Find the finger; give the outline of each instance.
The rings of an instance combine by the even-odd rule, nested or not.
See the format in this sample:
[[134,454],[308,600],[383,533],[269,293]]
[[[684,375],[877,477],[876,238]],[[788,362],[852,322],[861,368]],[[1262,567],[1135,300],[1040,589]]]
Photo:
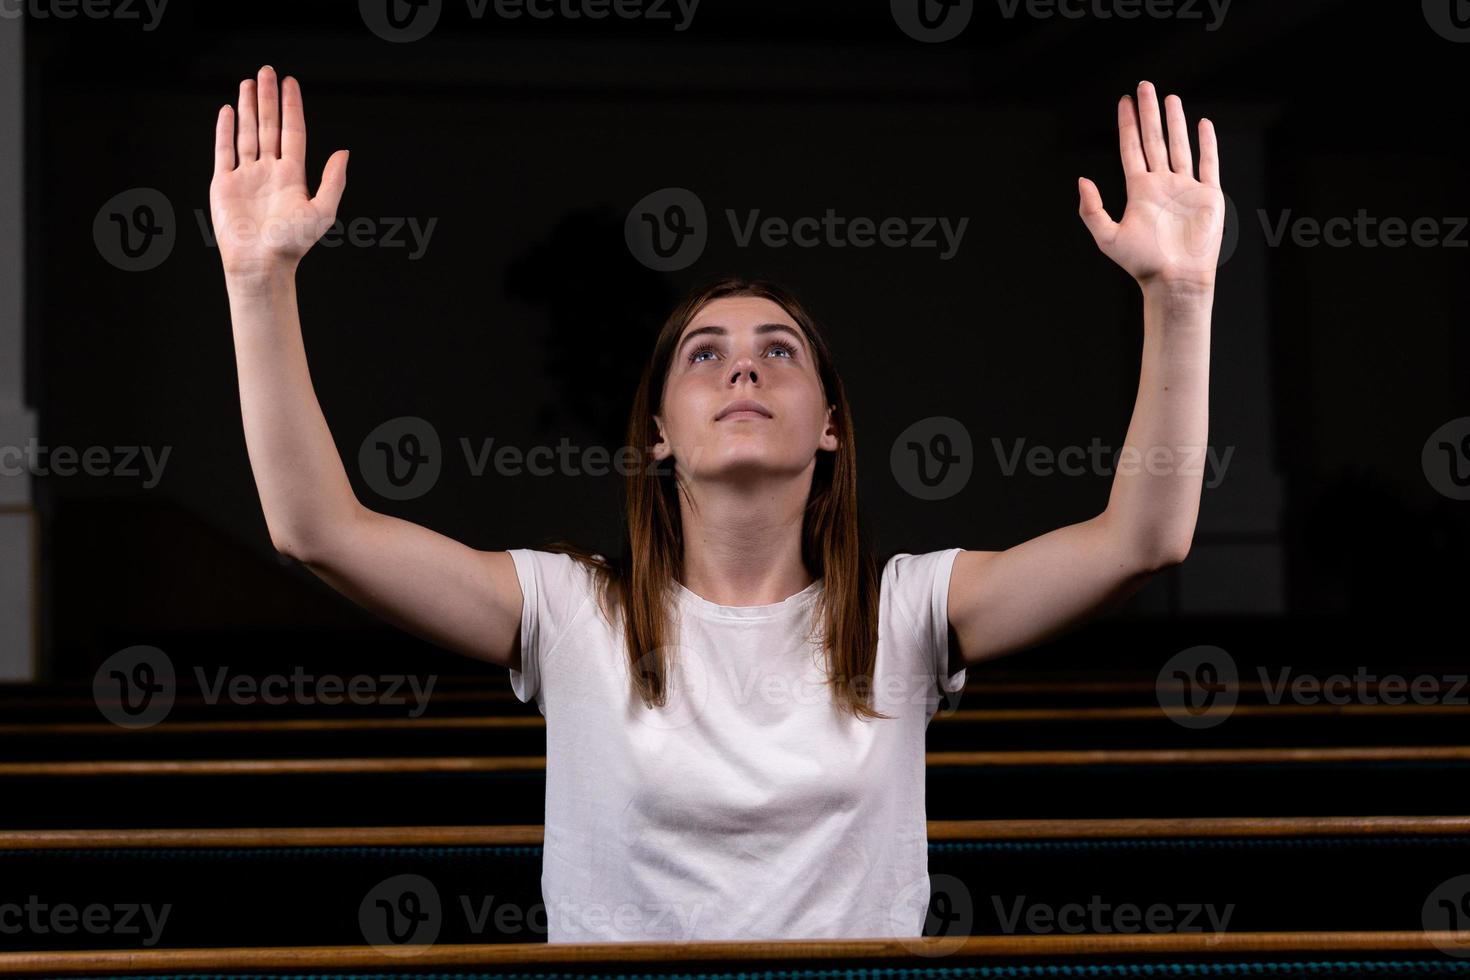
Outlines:
[[264,66],[259,70],[258,81],[260,128],[260,157],[265,158],[280,158],[280,120],[278,82],[274,69],[269,66]]
[[346,173],[349,151],[340,149],[330,157],[324,169],[322,182],[312,203],[323,213],[335,216],[346,184]]
[[256,83],[252,78],[241,82],[237,114],[238,122],[237,144],[239,160],[243,162],[257,160],[258,142],[256,101]]
[[1147,165],[1140,138],[1138,119],[1133,99],[1125,94],[1120,101],[1118,107],[1118,122],[1121,158],[1125,177],[1147,172]]
[[1150,172],[1168,171],[1169,167],[1168,155],[1163,133],[1162,122],[1155,88],[1150,82],[1144,81],[1139,83],[1138,96],[1138,107],[1143,146]]
[[1182,104],[1182,100],[1176,95],[1171,94],[1165,98],[1165,108],[1167,119],[1170,161],[1171,168],[1174,173],[1192,177],[1194,173],[1192,151],[1189,143],[1187,123]]
[[221,107],[217,114],[214,150],[214,175],[218,176],[233,170],[235,166],[234,149],[234,113],[229,104]]
[[304,105],[299,82],[294,77],[288,76],[283,81],[281,87],[282,120],[281,137],[281,159],[302,163],[303,181],[306,144],[306,129],[304,119]]
[[1201,182],[1214,187],[1220,187],[1219,156],[1216,135],[1212,122],[1206,118],[1202,118],[1199,123],[1199,137],[1200,153],[1199,178]]
[[1100,194],[1095,184],[1089,178],[1079,178],[1078,184],[1079,194],[1079,214],[1097,244],[1101,247],[1111,243],[1116,235],[1117,225],[1110,217],[1103,206]]

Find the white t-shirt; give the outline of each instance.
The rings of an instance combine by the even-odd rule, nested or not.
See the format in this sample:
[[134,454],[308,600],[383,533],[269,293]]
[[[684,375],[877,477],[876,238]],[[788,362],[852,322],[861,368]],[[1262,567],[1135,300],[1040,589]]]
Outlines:
[[546,720],[547,744],[543,894],[549,942],[911,937],[922,935],[929,899],[925,797],[925,731],[941,695],[964,687],[965,670],[949,676],[947,597],[956,548],[889,559],[882,572],[873,705],[892,718],[860,721],[834,708],[813,613],[823,579],[780,602],[755,606],[718,606],[678,584],[675,665],[667,705],[649,710],[633,690],[626,647],[599,610],[592,572],[569,555],[529,549],[510,550],[524,595],[521,629],[522,669],[509,671],[513,691],[522,702],[534,699]]

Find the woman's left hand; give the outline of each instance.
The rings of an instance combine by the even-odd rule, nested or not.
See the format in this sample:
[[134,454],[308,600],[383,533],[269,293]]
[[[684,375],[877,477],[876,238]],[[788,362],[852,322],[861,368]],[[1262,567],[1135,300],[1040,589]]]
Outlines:
[[1224,226],[1225,204],[1219,178],[1219,159],[1214,127],[1207,118],[1199,120],[1199,180],[1195,176],[1182,101],[1174,94],[1165,99],[1168,127],[1167,144],[1154,85],[1145,80],[1139,84],[1137,113],[1132,99],[1125,95],[1118,104],[1118,126],[1127,200],[1122,220],[1115,223],[1104,209],[1098,188],[1091,180],[1079,177],[1080,215],[1101,250],[1134,277],[1145,291],[1155,287],[1199,291],[1212,291]]

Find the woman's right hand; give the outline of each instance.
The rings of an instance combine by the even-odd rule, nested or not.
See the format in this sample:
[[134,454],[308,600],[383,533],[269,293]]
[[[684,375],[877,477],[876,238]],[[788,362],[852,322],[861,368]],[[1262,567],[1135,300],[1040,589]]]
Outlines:
[[338,150],[328,159],[316,197],[309,196],[305,176],[306,133],[300,85],[288,75],[279,86],[274,68],[262,66],[256,78],[240,82],[237,137],[235,124],[236,111],[226,104],[219,111],[216,124],[214,173],[210,188],[211,217],[226,277],[250,277],[294,270],[304,254],[333,224],[346,181],[347,150]]

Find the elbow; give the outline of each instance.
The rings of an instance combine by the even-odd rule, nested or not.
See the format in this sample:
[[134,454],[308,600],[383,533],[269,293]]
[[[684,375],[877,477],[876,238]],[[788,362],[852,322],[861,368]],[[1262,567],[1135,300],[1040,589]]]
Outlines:
[[309,528],[270,522],[268,528],[271,544],[278,555],[308,565],[314,562],[321,551],[320,536]]
[[270,539],[273,548],[278,555],[299,562],[306,562],[306,550],[303,546],[300,538],[271,527],[270,532]]
[[272,546],[278,554],[308,566],[317,566],[331,555],[340,551],[344,539],[360,528],[360,511],[344,511],[325,516],[321,514],[307,515],[293,515],[292,519],[266,520]]
[[1158,572],[1182,564],[1188,556],[1191,544],[1189,538],[1178,541],[1154,548],[1148,554],[1147,566],[1150,572]]
[[1137,528],[1115,524],[1105,513],[1109,552],[1116,556],[1119,563],[1137,574],[1150,575],[1182,564],[1188,555],[1192,543],[1193,527],[1186,533],[1157,528]]

